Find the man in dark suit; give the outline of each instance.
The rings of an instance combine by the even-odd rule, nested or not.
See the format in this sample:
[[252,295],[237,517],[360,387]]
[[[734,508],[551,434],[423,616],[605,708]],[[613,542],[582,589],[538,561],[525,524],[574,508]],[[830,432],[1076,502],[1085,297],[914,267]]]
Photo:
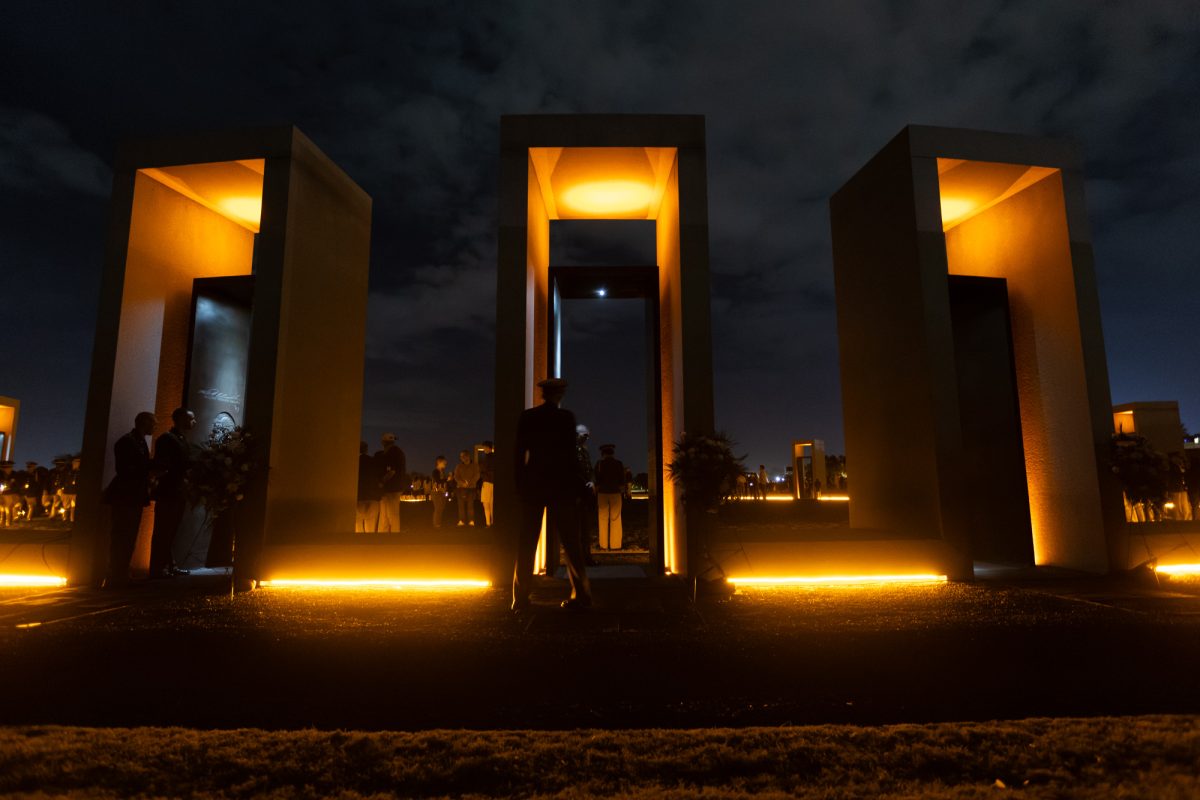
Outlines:
[[134,428],[118,439],[114,446],[116,474],[104,493],[111,506],[112,522],[109,558],[105,588],[118,588],[128,585],[130,561],[135,547],[143,509],[149,504],[150,494],[151,460],[146,438],[153,434],[157,422],[153,413],[141,412],[135,417]]
[[172,548],[186,508],[186,479],[192,456],[187,434],[196,424],[195,413],[181,407],[172,412],[172,429],[156,438],[154,453],[154,466],[157,473],[157,483],[155,491],[154,522],[151,544],[149,570],[149,578],[164,578],[189,574],[176,566]]
[[592,602],[579,533],[578,504],[582,489],[576,459],[575,417],[570,411],[560,408],[567,384],[562,379],[552,378],[539,382],[544,402],[536,407],[524,410],[519,417],[513,454],[518,493],[521,499],[521,515],[513,583],[513,611],[528,609],[534,562],[544,509],[547,516],[547,529],[557,529],[566,554],[572,596],[561,604],[566,609],[581,610],[590,607]]

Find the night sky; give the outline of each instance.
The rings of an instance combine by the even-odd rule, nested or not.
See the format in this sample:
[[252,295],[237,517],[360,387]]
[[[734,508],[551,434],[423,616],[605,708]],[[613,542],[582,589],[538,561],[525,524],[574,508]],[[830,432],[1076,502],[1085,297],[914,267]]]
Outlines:
[[[754,463],[782,473],[792,438],[822,437],[834,453],[843,445],[827,198],[905,124],[918,123],[1070,137],[1082,143],[1113,402],[1178,399],[1185,424],[1200,428],[1200,358],[1194,314],[1200,293],[1200,8],[1192,1],[1105,4],[1082,2],[803,3],[541,3],[237,4],[59,3],[7,3],[0,29],[0,291],[4,336],[0,391],[23,402],[15,457],[42,461],[80,447],[115,144],[123,136],[287,123],[296,124],[374,198],[363,436],[374,444],[385,429],[397,432],[412,469],[428,471],[434,457],[492,437],[498,120],[505,113],[689,113],[707,117],[716,419]],[[644,446],[639,309],[628,304],[589,302],[569,307],[563,371],[573,385],[565,403],[634,466]],[[635,224],[556,223],[551,237],[560,263],[645,262],[647,234]]]

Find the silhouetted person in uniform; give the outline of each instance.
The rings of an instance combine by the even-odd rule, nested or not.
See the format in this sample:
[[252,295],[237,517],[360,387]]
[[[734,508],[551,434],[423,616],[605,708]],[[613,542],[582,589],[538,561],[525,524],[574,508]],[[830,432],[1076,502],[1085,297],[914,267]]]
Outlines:
[[157,483],[155,491],[154,523],[151,543],[149,573],[151,578],[172,577],[189,573],[176,566],[173,555],[173,545],[186,509],[186,479],[192,456],[187,434],[196,424],[195,414],[182,406],[172,412],[172,428],[157,438],[154,451],[154,465],[157,475]]
[[381,494],[379,462],[369,454],[367,441],[360,441],[358,469],[358,478],[355,532],[377,532]]
[[114,445],[116,474],[105,491],[105,497],[110,504],[112,524],[108,565],[104,588],[117,588],[128,585],[130,562],[135,546],[143,510],[149,504],[150,494],[151,460],[146,438],[152,434],[156,424],[156,417],[150,412],[141,412],[135,418],[133,429],[118,439]]
[[375,455],[381,472],[380,485],[382,492],[378,528],[379,532],[400,532],[400,509],[402,493],[407,485],[405,453],[396,445],[396,435],[392,433],[385,433],[382,439],[383,449]]
[[597,511],[599,546],[602,550],[621,550],[623,533],[622,520],[622,501],[626,491],[626,470],[622,462],[615,458],[615,444],[605,444],[600,447],[601,458],[594,467],[598,507]]
[[547,516],[547,526],[558,530],[567,559],[567,570],[571,585],[571,597],[561,605],[569,609],[587,609],[592,601],[579,532],[578,505],[583,486],[578,469],[575,434],[575,417],[570,411],[560,408],[567,384],[562,379],[552,378],[539,382],[544,401],[541,405],[522,411],[518,421],[516,439],[513,451],[517,490],[521,500],[521,514],[514,571],[512,609],[518,612],[528,608],[536,550],[544,509]]

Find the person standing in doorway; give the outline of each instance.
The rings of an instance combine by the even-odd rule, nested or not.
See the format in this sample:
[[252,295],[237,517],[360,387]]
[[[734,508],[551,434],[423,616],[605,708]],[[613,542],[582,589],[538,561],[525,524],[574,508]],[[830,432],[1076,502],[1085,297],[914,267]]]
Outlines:
[[158,476],[154,496],[154,521],[150,554],[149,575],[152,579],[187,575],[188,571],[177,567],[172,548],[186,509],[186,488],[187,472],[192,462],[192,447],[186,435],[196,426],[196,414],[183,406],[172,411],[172,428],[157,438],[154,451],[154,466]]
[[494,484],[495,476],[493,460],[494,454],[494,446],[492,441],[484,441],[479,461],[481,483],[480,494],[480,501],[483,507],[486,527],[491,527],[493,523],[494,491]]
[[600,447],[601,457],[595,468],[595,481],[598,510],[599,544],[600,550],[620,550],[622,546],[622,500],[626,491],[626,470],[622,462],[615,458],[615,444],[605,444]]
[[592,555],[592,520],[596,518],[597,510],[593,466],[588,448],[590,432],[586,425],[578,424],[576,428],[576,448],[578,468],[583,488],[580,495],[580,537],[585,562],[589,567],[598,565]]
[[143,510],[150,502],[151,461],[147,438],[152,435],[157,422],[153,413],[141,412],[135,417],[133,429],[119,438],[114,445],[116,475],[105,490],[104,497],[111,507],[111,528],[109,557],[104,588],[113,589],[129,585],[129,569],[139,530]]
[[529,608],[535,556],[544,512],[548,527],[558,529],[567,558],[567,569],[571,587],[571,597],[562,603],[563,608],[578,610],[590,608],[592,600],[579,534],[578,503],[584,487],[579,475],[575,439],[575,417],[571,412],[560,407],[567,387],[566,380],[551,378],[537,383],[543,394],[543,404],[521,412],[512,453],[518,493],[521,499],[521,513],[514,569],[512,611],[521,612]]
[[459,458],[460,463],[456,465],[454,472],[455,491],[458,510],[458,526],[475,526],[475,504],[480,473],[479,466],[471,460],[471,451],[465,449],[460,451]]
[[359,450],[358,477],[355,531],[361,533],[377,531],[382,490],[380,484],[379,463],[369,455],[367,442],[361,440]]
[[380,473],[379,485],[381,490],[380,510],[378,532],[400,532],[400,513],[401,495],[405,488],[406,476],[406,461],[404,452],[396,444],[397,436],[393,433],[385,433],[382,438],[382,450],[375,455]]

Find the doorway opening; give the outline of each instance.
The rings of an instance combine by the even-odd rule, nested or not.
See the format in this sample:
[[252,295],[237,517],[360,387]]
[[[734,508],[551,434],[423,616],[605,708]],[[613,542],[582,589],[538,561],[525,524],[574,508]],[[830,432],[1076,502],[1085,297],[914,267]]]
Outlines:
[[[626,467],[630,487],[618,497],[599,497],[582,512],[584,532],[598,570],[594,578],[661,575],[665,567],[661,484],[663,472],[659,346],[658,269],[653,266],[622,266],[618,267],[551,267],[548,312],[548,361],[554,374],[565,376],[572,384],[567,405],[591,434],[587,447],[593,466],[601,459],[600,446],[615,444],[614,457]],[[546,551],[546,570],[551,573],[558,565],[558,548],[552,544]],[[602,523],[600,506],[607,512]]]

